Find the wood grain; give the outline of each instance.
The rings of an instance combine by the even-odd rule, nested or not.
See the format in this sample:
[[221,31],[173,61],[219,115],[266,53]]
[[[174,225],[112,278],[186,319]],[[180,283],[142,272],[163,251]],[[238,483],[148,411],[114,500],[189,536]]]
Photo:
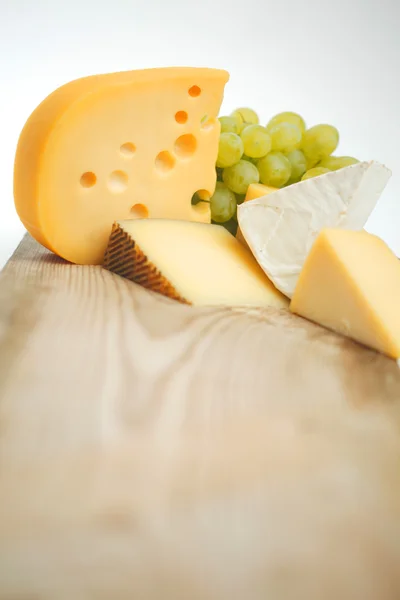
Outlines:
[[283,311],[239,308],[199,309],[170,301],[98,267],[80,267],[63,262],[26,236],[0,278],[0,600],[132,599],[215,600],[398,600],[400,593],[400,373],[395,362]]

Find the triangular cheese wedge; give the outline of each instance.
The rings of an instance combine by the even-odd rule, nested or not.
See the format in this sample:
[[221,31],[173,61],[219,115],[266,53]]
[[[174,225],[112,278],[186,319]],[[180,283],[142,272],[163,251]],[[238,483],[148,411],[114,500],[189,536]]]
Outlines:
[[357,232],[353,231],[325,229],[318,237],[309,254],[299,278],[290,306],[291,311],[396,359],[400,357],[400,262],[395,255],[381,239],[364,231]]
[[223,226],[176,220],[158,219],[142,219],[118,222],[114,225],[105,256],[104,265],[107,269],[125,277],[149,289],[184,303],[199,305],[238,305],[288,307],[289,301],[273,285],[265,275],[250,252],[232,235]]
[[359,163],[346,168],[297,183],[249,202],[245,202],[238,207],[238,221],[242,235],[262,268],[278,289],[291,298],[305,260],[319,232],[326,227],[358,230],[362,229],[376,204],[391,175],[391,171],[379,163],[374,161]]

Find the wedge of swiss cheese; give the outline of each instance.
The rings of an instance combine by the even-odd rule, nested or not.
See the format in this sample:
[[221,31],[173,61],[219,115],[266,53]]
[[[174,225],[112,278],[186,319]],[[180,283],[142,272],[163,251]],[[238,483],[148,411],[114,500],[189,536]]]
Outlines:
[[381,239],[364,231],[354,231],[339,229],[325,229],[318,236],[306,260],[298,280],[290,306],[291,311],[396,359],[400,358],[400,262],[395,255]]
[[191,197],[198,189],[210,196],[214,191],[216,179],[215,168],[220,128],[217,118],[228,73],[220,70],[196,68],[165,68],[125,72],[88,77],[68,83],[48,96],[31,115],[22,131],[16,152],[14,176],[14,193],[16,209],[25,227],[40,243],[69,261],[82,264],[97,264],[102,262],[112,226],[116,220],[141,217],[170,218],[210,223],[209,203],[191,206]]
[[250,252],[232,235],[223,227],[219,225],[161,219],[141,219],[117,222],[114,226],[105,256],[104,265],[107,269],[127,278],[149,289],[184,303],[196,305],[222,305],[273,306],[279,308],[287,308],[289,303],[286,297],[278,291],[265,275]]

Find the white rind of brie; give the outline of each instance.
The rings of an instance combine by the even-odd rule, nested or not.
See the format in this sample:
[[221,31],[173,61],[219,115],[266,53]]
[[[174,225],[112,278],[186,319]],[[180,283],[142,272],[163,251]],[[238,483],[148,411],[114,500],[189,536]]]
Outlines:
[[262,197],[244,203],[238,206],[238,221],[241,232],[259,264],[278,289],[291,299],[302,267],[316,237],[324,227],[359,230],[364,227],[391,175],[391,171],[383,165],[375,161],[358,163],[345,168],[297,183]]

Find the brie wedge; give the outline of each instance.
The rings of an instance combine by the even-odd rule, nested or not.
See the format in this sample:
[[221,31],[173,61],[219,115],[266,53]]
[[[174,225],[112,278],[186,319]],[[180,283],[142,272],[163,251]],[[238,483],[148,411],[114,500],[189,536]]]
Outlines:
[[300,182],[238,206],[238,222],[243,236],[259,264],[278,289],[291,299],[300,273],[307,256],[319,232],[326,227],[359,230],[363,228],[376,204],[391,175],[391,171],[376,161],[358,163],[342,169]]

